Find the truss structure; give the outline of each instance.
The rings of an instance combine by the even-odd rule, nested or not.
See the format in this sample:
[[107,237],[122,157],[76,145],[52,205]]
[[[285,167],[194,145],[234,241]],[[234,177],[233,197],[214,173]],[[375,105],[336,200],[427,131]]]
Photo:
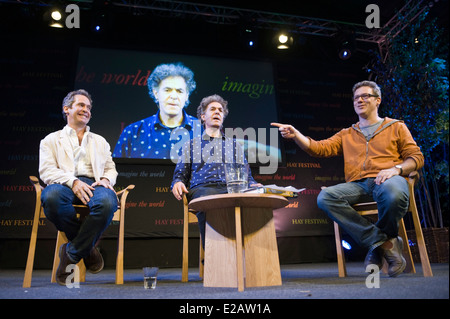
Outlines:
[[[410,0],[381,28],[370,29],[365,25],[346,22],[270,12],[246,9],[170,0],[112,0],[108,1],[84,0],[69,1],[75,3],[83,9],[90,9],[97,4],[106,2],[110,6],[126,9],[136,15],[153,14],[167,17],[201,19],[213,24],[236,25],[245,22],[249,24],[254,28],[273,30],[283,30],[293,33],[333,38],[344,30],[353,33],[356,41],[367,42],[377,44],[383,57],[387,56],[388,37],[393,38],[404,29],[407,25],[400,23],[400,16],[408,17],[410,23],[427,7],[429,0]],[[23,0],[0,0],[0,3],[15,3],[24,5],[51,6],[56,1],[52,0],[27,1]]]

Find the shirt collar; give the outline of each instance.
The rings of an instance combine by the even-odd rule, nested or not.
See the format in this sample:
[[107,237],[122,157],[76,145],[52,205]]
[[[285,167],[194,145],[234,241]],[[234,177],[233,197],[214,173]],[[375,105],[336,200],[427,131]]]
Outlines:
[[[210,136],[206,133],[206,130],[203,130],[202,136],[202,140],[211,140],[215,138]],[[222,130],[221,131],[221,137],[223,140],[227,139],[227,138]]]
[[[75,134],[76,136],[76,131],[68,125],[66,125],[63,129],[63,130],[69,137],[71,134]],[[90,132],[90,127],[88,126],[86,126],[86,129],[85,134]]]
[[[187,114],[183,107],[182,113],[183,111],[183,120],[181,124],[180,125],[181,127],[185,127],[189,129],[192,129],[194,125],[193,122],[193,118]],[[154,117],[153,125],[158,125],[159,127],[168,128],[168,127],[163,124],[160,119],[160,110],[158,110]],[[174,128],[169,128],[172,129]]]

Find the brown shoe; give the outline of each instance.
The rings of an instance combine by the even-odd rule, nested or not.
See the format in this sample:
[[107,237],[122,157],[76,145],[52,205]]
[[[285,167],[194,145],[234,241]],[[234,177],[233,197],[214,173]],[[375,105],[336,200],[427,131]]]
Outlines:
[[388,264],[388,275],[391,277],[395,277],[402,273],[406,267],[406,261],[402,254],[403,245],[403,241],[401,237],[396,237],[398,238],[393,238],[389,240],[392,244],[392,248],[388,249],[382,249],[384,258],[385,258]]
[[66,243],[62,245],[61,245],[59,250],[59,254],[60,262],[57,269],[56,274],[56,280],[58,284],[65,286],[67,277],[72,273],[66,271],[68,265],[75,264],[75,263],[71,261],[66,252],[67,243]]
[[84,262],[87,270],[91,273],[95,274],[101,271],[104,267],[104,261],[102,256],[99,250],[95,247],[93,247],[90,252],[89,256],[84,258]]

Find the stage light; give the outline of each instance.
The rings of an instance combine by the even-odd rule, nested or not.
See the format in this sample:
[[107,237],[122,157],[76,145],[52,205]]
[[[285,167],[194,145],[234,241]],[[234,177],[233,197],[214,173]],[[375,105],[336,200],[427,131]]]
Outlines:
[[293,42],[293,37],[286,33],[283,32],[279,34],[278,33],[276,43],[277,49],[283,50],[288,49],[292,46]]
[[107,17],[105,13],[97,13],[92,17],[91,26],[91,30],[92,30],[96,33],[101,33],[106,32],[108,28]]
[[240,37],[243,44],[247,49],[254,49],[257,47],[258,41],[258,30],[250,27],[242,27],[241,31],[240,32]]
[[44,14],[44,20],[48,25],[48,26],[56,28],[63,28],[64,18],[65,14],[63,10],[58,7],[52,7],[51,9],[46,11]]
[[50,23],[49,25],[50,27],[59,28],[63,28],[64,26],[60,23],[55,21],[55,22]]
[[356,44],[354,32],[347,30],[343,30],[338,33],[335,38],[335,43],[337,47],[338,56],[341,60],[345,60],[350,59],[353,54],[355,53],[356,49]]
[[288,40],[288,36],[284,34],[281,34],[278,39],[280,40],[278,41],[282,44],[285,44]]
[[345,248],[347,250],[351,250],[352,248],[352,247],[347,241],[343,240],[341,242],[343,248]]
[[340,49],[338,53],[340,59],[345,60],[349,59],[351,57],[352,53],[351,49],[345,45],[343,45]]
[[53,20],[57,21],[61,20],[62,16],[61,12],[58,10],[54,10],[51,12],[51,16]]
[[93,0],[92,4],[91,19],[89,29],[93,32],[99,35],[105,34],[109,32],[114,20],[114,15],[112,9],[112,2],[108,0]]

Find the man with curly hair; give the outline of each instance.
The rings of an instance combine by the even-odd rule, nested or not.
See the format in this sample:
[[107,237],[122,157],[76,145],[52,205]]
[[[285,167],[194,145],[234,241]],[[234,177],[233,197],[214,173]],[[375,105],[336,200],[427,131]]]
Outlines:
[[[176,64],[162,64],[157,66],[150,75],[147,82],[150,97],[155,101],[159,109],[157,113],[147,118],[131,124],[124,129],[119,138],[113,153],[113,157],[132,158],[146,158],[171,159],[176,162],[176,152],[170,152],[176,143],[181,140],[182,135],[177,134],[177,130],[183,130],[183,134],[189,134],[191,139],[195,125],[200,129],[200,123],[197,118],[187,114],[184,109],[189,103],[189,97],[196,87],[196,83],[194,79],[194,73],[188,68],[180,63]],[[171,135],[178,136],[178,139],[170,139]]]
[[[225,119],[229,112],[228,106],[228,102],[218,95],[214,94],[203,98],[197,109],[197,115],[201,120],[204,130],[201,136],[196,137],[185,143],[182,154],[175,168],[171,188],[174,197],[178,200],[182,199],[183,194],[186,194],[188,201],[197,198],[210,195],[227,193],[227,188],[225,174],[225,163],[237,163],[248,164],[242,147],[237,140],[233,137],[226,136],[222,126]],[[206,217],[204,212],[197,212],[198,224],[201,238],[201,242],[204,248],[205,242],[205,229]],[[263,186],[255,181],[249,168],[248,177],[248,184],[250,187]]]

